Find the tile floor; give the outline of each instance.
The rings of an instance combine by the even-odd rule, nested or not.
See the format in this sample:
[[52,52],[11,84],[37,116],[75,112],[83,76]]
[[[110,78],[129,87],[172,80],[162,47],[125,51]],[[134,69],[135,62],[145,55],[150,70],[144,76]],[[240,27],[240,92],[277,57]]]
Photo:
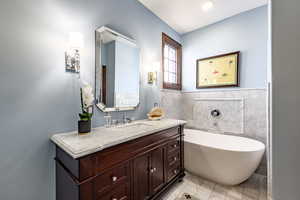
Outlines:
[[161,199],[166,200],[182,200],[185,198],[181,198],[185,192],[201,200],[267,200],[267,178],[258,174],[254,174],[250,179],[243,183],[237,186],[223,186],[187,173],[184,179],[181,183],[178,183]]

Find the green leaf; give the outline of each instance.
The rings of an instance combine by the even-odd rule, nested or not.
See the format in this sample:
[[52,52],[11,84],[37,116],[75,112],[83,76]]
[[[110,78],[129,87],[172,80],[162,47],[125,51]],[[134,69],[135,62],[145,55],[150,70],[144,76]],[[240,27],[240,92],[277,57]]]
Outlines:
[[81,120],[86,121],[91,120],[93,114],[92,113],[82,112],[84,113],[79,113],[79,116]]

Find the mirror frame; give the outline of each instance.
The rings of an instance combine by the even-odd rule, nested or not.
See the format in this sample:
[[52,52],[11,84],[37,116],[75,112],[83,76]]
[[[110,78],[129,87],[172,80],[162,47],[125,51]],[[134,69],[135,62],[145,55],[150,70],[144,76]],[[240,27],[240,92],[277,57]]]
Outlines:
[[[96,34],[100,34],[103,32],[107,31],[113,34],[114,35],[118,36],[117,38],[121,41],[126,41],[124,42],[129,43],[134,46],[138,47],[136,41],[121,34],[105,26],[101,26],[101,27],[96,29],[95,34],[95,97],[97,97],[96,91],[97,87],[97,83],[96,79],[97,77],[96,73],[97,69],[97,59],[100,59],[98,58],[97,57],[97,47],[98,35]],[[139,107],[140,103],[140,88],[139,90],[139,102],[136,106],[128,107],[107,107],[106,105],[101,102],[97,102],[97,99],[95,99],[95,106],[103,112],[130,111],[135,110]],[[139,69],[139,89],[141,85],[141,73]],[[139,61],[139,65],[141,62],[142,61]]]

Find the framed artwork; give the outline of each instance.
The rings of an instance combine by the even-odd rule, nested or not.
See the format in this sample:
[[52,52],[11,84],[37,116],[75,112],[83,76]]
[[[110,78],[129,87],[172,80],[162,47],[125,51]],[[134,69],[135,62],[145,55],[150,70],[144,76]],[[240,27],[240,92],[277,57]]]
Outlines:
[[197,60],[196,68],[196,89],[207,88],[230,87],[239,87],[239,59],[240,51],[226,54],[205,58]]
[[79,73],[80,73],[80,54],[78,49],[71,49],[73,50],[66,51],[65,54],[65,68],[66,72]]

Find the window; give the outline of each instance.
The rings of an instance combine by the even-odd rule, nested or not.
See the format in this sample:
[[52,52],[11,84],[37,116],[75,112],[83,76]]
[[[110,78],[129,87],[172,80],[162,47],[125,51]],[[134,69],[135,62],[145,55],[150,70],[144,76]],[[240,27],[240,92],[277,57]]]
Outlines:
[[164,33],[162,35],[162,54],[163,74],[163,88],[166,89],[172,89],[181,90],[181,83],[182,53],[182,49],[181,44],[180,44],[174,40]]

